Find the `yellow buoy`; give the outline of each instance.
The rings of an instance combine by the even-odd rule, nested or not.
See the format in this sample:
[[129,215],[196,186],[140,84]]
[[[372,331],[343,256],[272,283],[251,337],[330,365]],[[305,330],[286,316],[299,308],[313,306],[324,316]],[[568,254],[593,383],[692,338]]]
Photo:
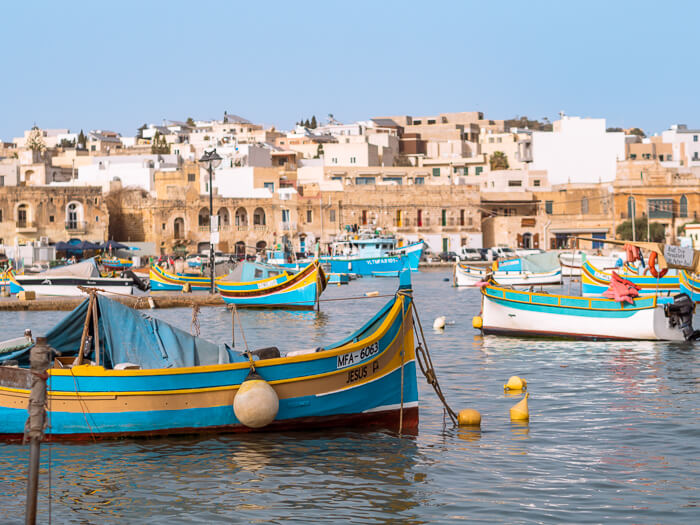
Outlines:
[[524,398],[510,409],[510,416],[511,420],[529,420],[529,412],[527,399],[529,396],[529,392]]
[[498,269],[498,263],[497,261],[493,261],[492,266],[491,268],[493,272],[496,272]]
[[526,380],[517,376],[511,376],[508,381],[504,386],[504,390],[522,390],[527,388],[527,384]]
[[477,329],[481,329],[483,326],[483,320],[481,316],[474,316],[472,320],[472,322],[473,328]]
[[274,389],[263,379],[257,374],[252,371],[241,385],[234,398],[233,405],[234,414],[239,421],[244,425],[250,428],[261,428],[271,423],[275,418],[279,409],[279,399]]
[[477,410],[473,409],[464,409],[459,412],[458,417],[458,424],[461,426],[480,426],[481,422],[481,414]]

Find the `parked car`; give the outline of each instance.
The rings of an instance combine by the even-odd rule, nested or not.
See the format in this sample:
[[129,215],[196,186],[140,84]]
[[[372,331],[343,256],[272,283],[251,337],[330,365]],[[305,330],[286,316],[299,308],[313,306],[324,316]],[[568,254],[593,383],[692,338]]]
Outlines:
[[482,255],[478,248],[474,248],[462,247],[460,251],[460,259],[463,261],[478,261],[482,260]]
[[454,252],[450,251],[451,252],[441,252],[439,255],[439,260],[443,262],[456,262],[460,260],[459,256]]
[[516,252],[512,249],[508,247],[503,247],[500,246],[496,247],[492,247],[491,250],[494,258],[508,258],[517,257]]

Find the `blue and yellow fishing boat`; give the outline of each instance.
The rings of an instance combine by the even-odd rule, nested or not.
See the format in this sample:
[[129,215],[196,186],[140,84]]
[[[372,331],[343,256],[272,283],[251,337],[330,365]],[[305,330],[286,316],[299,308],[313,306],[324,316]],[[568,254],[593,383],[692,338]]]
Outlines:
[[[312,349],[284,353],[275,347],[240,354],[226,345],[208,342],[100,295],[92,295],[47,334],[48,344],[63,355],[54,359],[47,378],[48,439],[93,439],[158,435],[289,430],[334,427],[351,428],[374,427],[410,431],[418,427],[418,408],[413,321],[413,301],[410,289],[410,271],[401,276],[398,292],[361,328],[339,342]],[[31,373],[26,367],[28,352],[24,350],[7,357],[19,361],[20,367],[0,366],[0,437],[21,438],[27,418]],[[96,308],[96,323],[88,318]],[[92,339],[96,343],[83,346],[83,341]],[[266,407],[257,407],[263,399]]]
[[248,281],[243,278],[239,280],[232,280],[228,278],[217,281],[217,289],[226,303],[242,307],[282,308],[297,309],[311,309],[315,307],[321,294],[326,288],[328,280],[319,262],[315,260],[296,274],[290,275],[285,271],[279,274],[258,280]]
[[[652,275],[629,274],[621,273],[620,276],[638,286],[640,295],[668,295],[680,292],[679,283],[679,275],[675,274],[657,278]],[[610,287],[612,277],[611,273],[600,270],[586,260],[582,265],[582,271],[581,275],[582,283],[582,293],[584,296],[599,297]]]
[[610,299],[568,296],[508,289],[497,286],[486,286],[481,289],[482,297],[482,312],[472,323],[485,334],[586,340],[661,340],[684,341],[697,337],[692,325],[693,306],[686,295],[680,294],[663,302],[656,296],[635,298],[631,304]]
[[109,270],[123,270],[133,267],[133,262],[132,260],[115,257],[102,257],[98,260],[100,260],[102,266]]
[[[172,273],[156,265],[152,265],[149,273],[151,291],[182,291],[183,287],[187,283],[192,291],[199,290],[209,290],[211,286],[211,277],[202,274],[176,273]],[[223,277],[223,276],[215,278],[215,282]]]

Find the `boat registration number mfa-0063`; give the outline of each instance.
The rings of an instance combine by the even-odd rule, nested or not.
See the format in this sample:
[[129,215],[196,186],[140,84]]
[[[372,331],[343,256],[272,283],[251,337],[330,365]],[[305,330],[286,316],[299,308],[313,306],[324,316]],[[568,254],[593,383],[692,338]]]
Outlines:
[[362,361],[379,353],[379,347],[377,341],[359,350],[349,353],[337,356],[337,370],[358,364]]

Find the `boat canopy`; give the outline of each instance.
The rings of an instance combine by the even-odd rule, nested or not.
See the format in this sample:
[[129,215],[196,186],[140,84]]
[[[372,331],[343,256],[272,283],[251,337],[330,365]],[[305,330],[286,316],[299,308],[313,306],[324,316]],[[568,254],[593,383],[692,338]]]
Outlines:
[[39,274],[43,277],[70,277],[93,278],[99,278],[101,274],[93,257],[84,261],[77,263],[53,268]]
[[256,262],[250,262],[246,261],[240,263],[221,280],[225,282],[239,283],[240,282],[251,282],[265,279],[279,275],[285,272],[293,274],[297,272],[279,266]]
[[[112,368],[121,363],[135,364],[144,369],[169,368],[219,364],[248,361],[247,359],[224,344],[216,344],[199,337],[194,336],[163,321],[149,316],[102,295],[97,295],[101,363],[107,368]],[[46,334],[48,344],[64,356],[76,356],[79,349],[90,298],[86,299]],[[20,365],[28,363],[30,348],[2,357],[19,360]],[[94,350],[87,357],[95,361]],[[92,331],[92,321],[89,325]]]
[[529,255],[515,259],[501,261],[498,266],[500,271],[519,271],[537,273],[546,273],[558,269],[560,265],[557,252],[543,252]]

